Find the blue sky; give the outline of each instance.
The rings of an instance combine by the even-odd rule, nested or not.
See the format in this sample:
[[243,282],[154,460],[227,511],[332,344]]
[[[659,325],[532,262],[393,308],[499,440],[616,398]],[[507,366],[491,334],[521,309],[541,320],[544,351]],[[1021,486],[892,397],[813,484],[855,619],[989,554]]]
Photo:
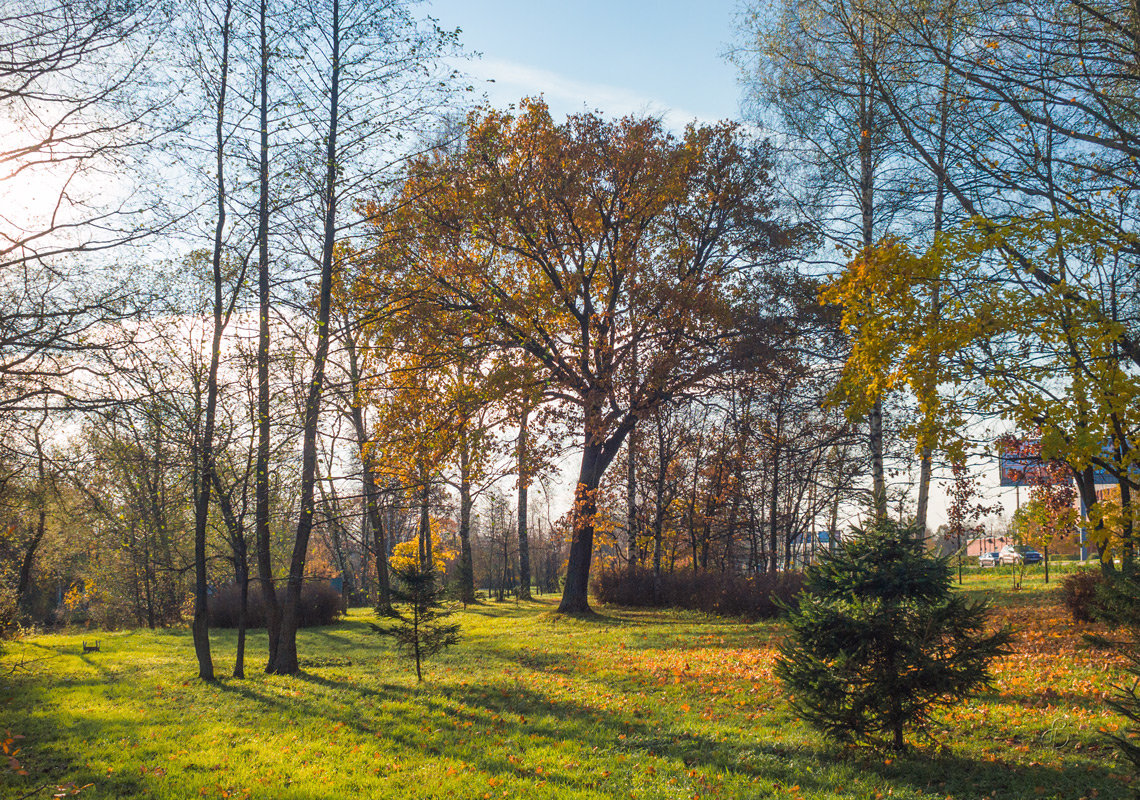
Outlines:
[[[505,107],[528,95],[543,94],[556,118],[584,110],[600,110],[614,117],[635,112],[661,115],[675,131],[694,118],[704,122],[739,118],[740,93],[736,69],[725,61],[724,50],[736,40],[735,15],[745,0],[705,0],[699,3],[680,0],[528,0],[429,0],[425,9],[445,28],[462,28],[461,40],[468,50],[480,52],[483,56],[460,66],[482,86],[493,106]],[[931,528],[945,521],[945,494],[936,484],[931,501]]]
[[734,16],[739,0],[707,0],[703,2],[624,0],[431,0],[426,10],[446,28],[462,28],[461,39],[469,50],[481,52],[483,57],[465,65],[466,71],[478,80],[495,82],[481,84],[493,105],[503,107],[528,95],[543,94],[556,117],[584,110],[600,110],[608,114],[648,113],[662,115],[670,127],[678,128],[695,118],[707,122],[739,116],[739,93],[735,68],[725,62],[723,51],[734,39]]

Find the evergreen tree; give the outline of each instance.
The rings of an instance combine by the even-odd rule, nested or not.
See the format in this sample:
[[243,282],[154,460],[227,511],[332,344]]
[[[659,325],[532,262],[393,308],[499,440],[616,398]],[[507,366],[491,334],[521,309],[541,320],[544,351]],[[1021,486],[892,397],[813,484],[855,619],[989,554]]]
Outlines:
[[401,564],[391,566],[398,583],[390,591],[396,604],[385,614],[395,622],[391,627],[372,626],[379,633],[394,637],[402,652],[414,657],[418,681],[422,681],[421,661],[459,642],[459,624],[441,622],[453,613],[444,603],[445,590],[438,582],[434,568],[422,566],[416,558]]
[[924,727],[935,707],[950,705],[990,680],[988,668],[991,659],[1004,652],[1011,633],[1006,628],[988,635],[984,629],[988,609],[986,603],[972,603],[952,591],[948,560],[927,554],[916,531],[887,520],[864,532],[836,552],[823,554],[819,563],[808,569],[799,605],[790,615],[791,634],[783,646],[775,671],[792,695],[792,704],[801,717],[839,741],[885,742],[895,750],[904,748],[904,729]]

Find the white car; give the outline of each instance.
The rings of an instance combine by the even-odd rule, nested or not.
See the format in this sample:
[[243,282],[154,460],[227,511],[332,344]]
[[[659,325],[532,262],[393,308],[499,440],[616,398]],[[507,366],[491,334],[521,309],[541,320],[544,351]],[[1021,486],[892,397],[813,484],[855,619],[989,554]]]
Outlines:
[[1033,548],[1023,545],[1008,545],[1003,547],[999,554],[999,563],[1004,565],[1008,564],[1014,565],[1027,564],[1025,565],[1040,563],[1043,559],[1042,555]]

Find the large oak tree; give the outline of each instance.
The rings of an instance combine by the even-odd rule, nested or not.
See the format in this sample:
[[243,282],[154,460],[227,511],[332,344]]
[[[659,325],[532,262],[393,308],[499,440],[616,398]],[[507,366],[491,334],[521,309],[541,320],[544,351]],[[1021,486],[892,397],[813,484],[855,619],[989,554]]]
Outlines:
[[[801,230],[780,220],[772,197],[771,154],[766,144],[751,145],[735,125],[691,126],[678,138],[665,131],[658,119],[630,117],[611,122],[593,114],[576,115],[557,125],[541,100],[524,100],[517,115],[486,110],[471,115],[461,151],[440,151],[413,164],[401,203],[406,226],[378,215],[377,227],[404,232],[409,257],[442,309],[469,314],[497,345],[525,350],[539,366],[547,396],[571,409],[582,434],[582,455],[572,514],[573,532],[561,612],[585,611],[600,479],[636,423],[668,400],[697,391],[722,368],[733,331],[733,301],[749,291],[748,276],[756,266],[784,259],[801,239]],[[634,352],[639,363],[634,383],[626,385]]]

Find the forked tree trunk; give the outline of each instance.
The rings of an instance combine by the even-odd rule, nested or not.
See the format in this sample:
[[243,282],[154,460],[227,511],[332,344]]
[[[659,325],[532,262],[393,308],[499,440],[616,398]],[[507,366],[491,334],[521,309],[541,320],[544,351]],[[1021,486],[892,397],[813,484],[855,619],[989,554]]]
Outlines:
[[47,503],[47,479],[46,462],[41,435],[41,429],[47,418],[45,408],[45,417],[33,428],[33,441],[37,457],[37,466],[38,510],[36,523],[24,552],[19,571],[17,587],[17,601],[22,609],[27,610],[29,605],[32,573],[36,553],[46,533]]
[[597,434],[599,411],[588,409],[586,413],[584,445],[573,509],[571,513],[572,537],[567,566],[566,582],[558,611],[564,613],[589,612],[588,587],[597,509],[597,490],[602,476],[635,423],[635,419],[630,417],[623,421],[608,439]]
[[240,598],[238,614],[238,629],[237,648],[233,673],[233,678],[244,678],[244,659],[247,627],[248,593],[250,574],[249,562],[243,520],[238,518],[233,507],[232,500],[215,469],[212,475],[213,486],[226,528],[229,534],[235,572],[235,580],[240,589]]

